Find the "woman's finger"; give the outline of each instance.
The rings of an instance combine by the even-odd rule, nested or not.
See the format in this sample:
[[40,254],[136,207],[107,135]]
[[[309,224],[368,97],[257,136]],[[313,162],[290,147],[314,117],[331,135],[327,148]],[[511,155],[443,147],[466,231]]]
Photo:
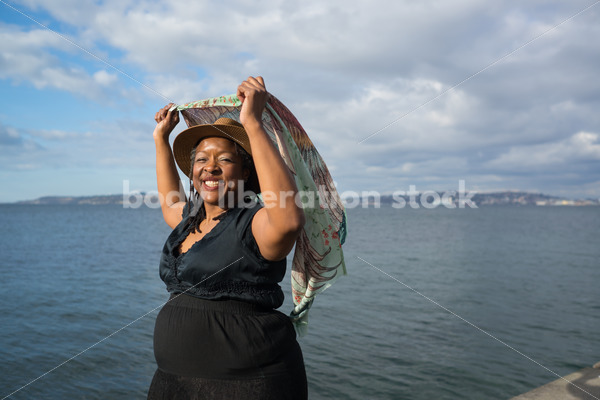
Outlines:
[[259,76],[260,80],[256,79],[257,78],[250,77],[248,80],[243,82],[240,86],[244,88],[248,91],[259,92],[266,92],[266,89],[264,84],[264,80],[260,77]]
[[244,82],[246,82],[251,86],[258,89],[265,89],[264,79],[260,76],[255,77],[251,76]]
[[241,102],[243,103],[245,99],[245,94],[244,96],[245,90],[242,82],[242,84],[239,85],[236,92],[236,95]]

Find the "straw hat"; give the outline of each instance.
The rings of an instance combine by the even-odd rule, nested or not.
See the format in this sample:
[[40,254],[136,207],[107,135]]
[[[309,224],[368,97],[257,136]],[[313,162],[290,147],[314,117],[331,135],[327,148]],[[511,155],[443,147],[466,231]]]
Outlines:
[[191,152],[201,139],[208,137],[222,137],[235,142],[243,148],[252,156],[249,139],[245,130],[239,122],[229,118],[220,118],[212,124],[199,125],[191,127],[181,132],[175,139],[173,145],[173,152],[177,165],[186,176],[191,177]]

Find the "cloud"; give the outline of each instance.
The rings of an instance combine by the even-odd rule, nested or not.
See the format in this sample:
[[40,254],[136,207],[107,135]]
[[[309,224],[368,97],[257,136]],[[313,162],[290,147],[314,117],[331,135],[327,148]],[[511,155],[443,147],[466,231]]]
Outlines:
[[[149,83],[156,80],[155,75],[205,81],[206,97],[231,92],[242,77],[259,72],[278,84],[279,93],[294,93],[308,97],[317,93],[324,99],[356,96],[364,85],[385,84],[398,78],[436,80],[448,87],[461,81],[563,20],[587,3],[575,0],[569,7],[557,1],[541,5],[511,1],[490,5],[488,1],[462,0],[449,3],[431,2],[377,2],[351,5],[341,1],[295,5],[280,2],[248,6],[238,2],[235,6],[208,2],[178,3],[119,1],[107,1],[101,6],[83,6],[77,13],[63,11],[73,7],[65,0],[43,2],[27,1],[27,5],[35,9],[43,8],[60,21],[75,27],[84,41],[94,48],[106,45],[119,52],[118,64],[129,63],[129,70],[147,74]],[[565,74],[550,66],[566,66],[585,55],[572,48],[573,44],[599,33],[592,9],[580,17],[577,29],[563,25],[561,35],[551,33],[468,83],[469,89],[487,99],[502,101],[504,106],[516,107],[531,94],[546,96],[553,80],[561,76],[560,82],[572,83],[579,78]],[[593,78],[595,71],[591,62],[598,58],[587,53],[590,62],[578,66],[579,71]],[[545,73],[532,77],[531,72],[543,69]]]
[[59,170],[69,168],[101,169],[110,168],[148,168],[151,173],[154,162],[154,142],[152,138],[153,124],[127,120],[122,120],[109,123],[97,123],[92,130],[84,132],[73,132],[57,130],[24,130],[0,124],[0,153],[1,157],[0,166],[3,170],[40,169],[48,170],[52,169]]
[[0,144],[7,147],[21,146],[23,144],[24,140],[15,128],[0,125]]
[[66,61],[76,53],[80,51],[64,40],[48,30],[36,29],[25,31],[12,25],[0,24],[0,49],[0,79],[9,79],[18,84],[27,82],[37,89],[41,90],[49,88],[68,92],[84,98],[100,100],[107,98],[110,93],[122,94],[123,90],[115,90],[115,85],[118,80],[117,75],[102,69],[97,69],[92,74],[80,65]]
[[[159,93],[151,93],[105,65],[101,65],[48,31],[0,24],[0,77],[16,84],[27,83],[43,91],[49,88],[69,92],[85,98],[142,103],[148,98],[156,102],[182,102],[234,92],[241,79],[258,72],[267,78],[267,88],[291,109],[309,133],[341,185],[355,189],[411,180],[454,186],[457,178],[465,178],[481,187],[562,190],[577,181],[588,193],[600,178],[593,171],[598,165],[596,132],[600,132],[600,81],[596,78],[600,57],[600,45],[588,38],[600,37],[599,9],[595,6],[482,72],[478,72],[590,4],[586,1],[487,2],[480,0],[351,3],[340,1],[292,3],[281,1],[258,3],[171,2],[120,0],[76,4],[71,0],[22,0],[22,6],[48,16],[76,40]],[[153,154],[152,143],[143,138],[153,127],[139,123],[157,110],[139,109],[141,115],[115,118],[120,123],[96,125],[80,143],[84,155],[100,165],[151,165],[153,157],[141,157],[141,151]],[[67,129],[21,136],[50,148]],[[84,162],[84,156],[64,159],[72,163]],[[76,140],[65,135],[63,144]],[[102,154],[93,156],[93,147]]]
[[[28,15],[30,10],[36,13],[45,10],[58,21],[66,22],[74,26],[78,24],[84,25],[90,22],[96,12],[100,10],[100,5],[95,2],[83,2],[76,0],[51,0],[46,2],[35,0],[20,0],[13,6]],[[35,18],[39,20],[46,22],[46,18]]]
[[0,123],[0,168],[5,171],[16,170],[27,170],[34,169],[40,165],[35,162],[44,156],[45,148],[40,143],[17,129]]
[[93,77],[94,81],[103,86],[109,86],[117,82],[118,79],[116,74],[112,73],[112,74],[107,72],[106,70],[99,70],[93,74]]
[[502,154],[497,158],[487,163],[488,167],[496,169],[508,170],[533,169],[537,170],[548,169],[554,170],[559,169],[571,169],[573,164],[590,163],[594,163],[596,167],[600,167],[600,144],[599,135],[595,133],[585,132],[579,132],[566,139],[558,141],[525,146],[515,146],[510,148],[507,152]]

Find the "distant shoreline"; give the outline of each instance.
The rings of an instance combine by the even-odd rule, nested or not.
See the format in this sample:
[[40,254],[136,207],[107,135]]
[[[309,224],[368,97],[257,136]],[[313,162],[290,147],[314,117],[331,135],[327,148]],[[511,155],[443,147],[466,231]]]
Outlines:
[[13,204],[36,205],[123,205],[123,194],[114,195],[79,196],[44,196],[36,199],[19,201],[8,203],[1,203],[4,204]]
[[[600,205],[600,199],[570,199],[538,193],[507,191],[502,192],[482,193],[477,193],[472,196],[471,200],[478,206],[596,206]],[[127,205],[128,198],[121,194],[113,194],[111,195],[81,196],[46,196],[35,199],[4,203],[0,203],[4,205],[11,204],[36,205],[123,205]],[[377,204],[384,206],[391,206],[401,198],[409,202],[409,196],[402,196],[382,195],[378,198],[373,196],[372,192],[369,196],[364,195],[362,199],[363,206],[374,206]],[[158,204],[158,199],[155,193],[147,194],[143,192],[137,194],[151,198],[153,204]],[[132,197],[136,195],[132,193]]]

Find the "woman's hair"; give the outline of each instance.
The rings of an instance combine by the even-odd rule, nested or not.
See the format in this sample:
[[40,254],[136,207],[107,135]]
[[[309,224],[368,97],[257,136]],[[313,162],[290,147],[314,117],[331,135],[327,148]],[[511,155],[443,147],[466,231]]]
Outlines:
[[[193,183],[193,168],[195,160],[196,152],[197,147],[203,139],[200,139],[193,147],[191,153],[190,174],[189,178],[190,184],[190,189],[188,201],[188,208],[190,215],[190,223],[188,229],[188,233],[201,232],[200,227],[201,222],[206,218],[206,213],[203,201],[200,199],[200,195],[195,189]],[[260,190],[258,183],[258,179],[252,157],[244,148],[233,142],[236,150],[236,154],[240,156],[242,161],[242,169],[248,169],[250,174],[246,182],[244,190],[259,194]],[[214,218],[214,220],[220,220],[225,216],[226,212]]]

